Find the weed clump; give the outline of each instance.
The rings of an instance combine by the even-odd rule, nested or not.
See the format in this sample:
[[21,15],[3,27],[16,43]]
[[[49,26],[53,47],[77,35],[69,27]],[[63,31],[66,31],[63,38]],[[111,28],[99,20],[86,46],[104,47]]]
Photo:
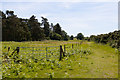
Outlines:
[[89,54],[93,53],[89,50],[80,50],[80,53],[85,54],[91,55]]

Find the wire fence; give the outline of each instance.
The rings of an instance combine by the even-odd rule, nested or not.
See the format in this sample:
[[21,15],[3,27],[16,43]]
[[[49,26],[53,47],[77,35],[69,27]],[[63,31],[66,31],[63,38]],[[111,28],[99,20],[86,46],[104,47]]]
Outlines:
[[[81,42],[77,42],[75,43],[67,44],[58,46],[54,46],[40,47],[4,47],[3,50],[3,55],[4,59],[3,61],[9,60],[8,61],[10,62],[14,59],[22,59],[20,60],[25,59],[29,59],[31,58],[37,60],[45,60],[43,61],[47,60],[45,61],[56,60],[62,60],[63,57],[73,55],[77,53],[75,52],[77,52],[79,48],[78,47],[83,43]],[[12,59],[11,57],[12,55]]]

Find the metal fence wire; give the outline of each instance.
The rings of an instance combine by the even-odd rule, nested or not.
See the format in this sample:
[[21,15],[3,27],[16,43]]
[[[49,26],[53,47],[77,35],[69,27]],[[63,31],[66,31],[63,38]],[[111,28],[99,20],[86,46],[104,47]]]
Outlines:
[[[45,60],[47,61],[59,59],[60,61],[64,56],[68,56],[76,54],[76,52],[80,49],[77,47],[79,47],[81,43],[76,43],[72,44],[68,44],[57,46],[40,47],[16,47],[18,48],[11,46],[13,47],[5,47],[7,46],[3,47],[2,54],[2,56],[4,60],[2,61],[8,60],[10,62],[16,57],[15,54],[16,56],[15,50],[17,50],[17,54],[20,55],[16,58],[23,59],[27,59],[27,60],[31,58],[34,59],[41,60]],[[11,56],[11,55],[13,55],[12,59]]]
[[76,43],[77,44],[72,44],[64,45],[64,50],[66,55],[68,56],[76,54],[77,51],[78,53],[79,48],[78,48],[80,44]]

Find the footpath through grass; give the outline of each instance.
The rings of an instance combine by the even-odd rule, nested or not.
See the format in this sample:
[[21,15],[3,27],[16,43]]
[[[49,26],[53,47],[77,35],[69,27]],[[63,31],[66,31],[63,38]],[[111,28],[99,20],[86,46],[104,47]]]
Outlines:
[[[2,68],[3,74],[3,78],[40,78],[48,78],[51,76],[54,78],[117,78],[118,76],[118,54],[116,49],[106,45],[98,44],[97,44],[93,42],[87,42],[85,41],[78,47],[76,53],[74,54],[63,58],[62,61],[54,60],[56,61],[39,61],[35,62],[33,59],[28,59],[27,63],[22,63],[17,64],[13,62],[10,64],[6,62],[3,62],[3,70]],[[74,42],[76,41],[70,41],[66,42],[62,41],[52,41],[50,42],[31,42],[33,43],[27,42],[3,42],[3,49],[5,45],[6,46],[31,46],[35,45],[36,46],[40,45],[44,46],[45,45],[49,46],[51,45],[52,47],[55,42],[57,44],[55,45],[61,44],[65,44],[71,42],[75,43]],[[25,55],[24,58],[26,58]],[[3,58],[4,60],[4,57]]]

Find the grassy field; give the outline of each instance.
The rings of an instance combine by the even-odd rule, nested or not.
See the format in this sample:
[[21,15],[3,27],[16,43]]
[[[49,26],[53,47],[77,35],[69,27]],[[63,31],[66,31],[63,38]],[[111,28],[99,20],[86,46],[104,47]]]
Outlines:
[[[39,56],[37,56],[38,59],[35,58],[34,53],[32,55],[31,54],[32,58],[29,56],[26,56],[30,54],[28,53],[26,53],[26,55],[19,54],[19,59],[21,59],[21,62],[17,63],[12,60],[13,61],[5,61],[6,59],[6,55],[8,56],[12,53],[7,51],[7,47],[18,47],[16,46],[23,47],[37,47],[50,46],[54,46],[74,44],[76,42],[80,42],[82,41],[74,40],[72,41],[45,41],[27,42],[2,42],[2,49],[3,58],[2,74],[3,78],[51,78],[49,77],[58,78],[118,78],[118,53],[117,49],[111,47],[107,45],[97,44],[93,42],[89,42],[85,41],[80,45],[69,51],[71,51],[70,54],[72,55],[66,55],[60,62],[58,58],[56,58],[48,61],[44,60],[39,60]],[[13,58],[9,57],[7,58],[11,58],[11,59]],[[22,58],[20,58],[21,56],[22,55]],[[66,54],[68,53],[67,51]],[[73,53],[75,54],[72,54]],[[38,61],[35,61],[36,60]]]

